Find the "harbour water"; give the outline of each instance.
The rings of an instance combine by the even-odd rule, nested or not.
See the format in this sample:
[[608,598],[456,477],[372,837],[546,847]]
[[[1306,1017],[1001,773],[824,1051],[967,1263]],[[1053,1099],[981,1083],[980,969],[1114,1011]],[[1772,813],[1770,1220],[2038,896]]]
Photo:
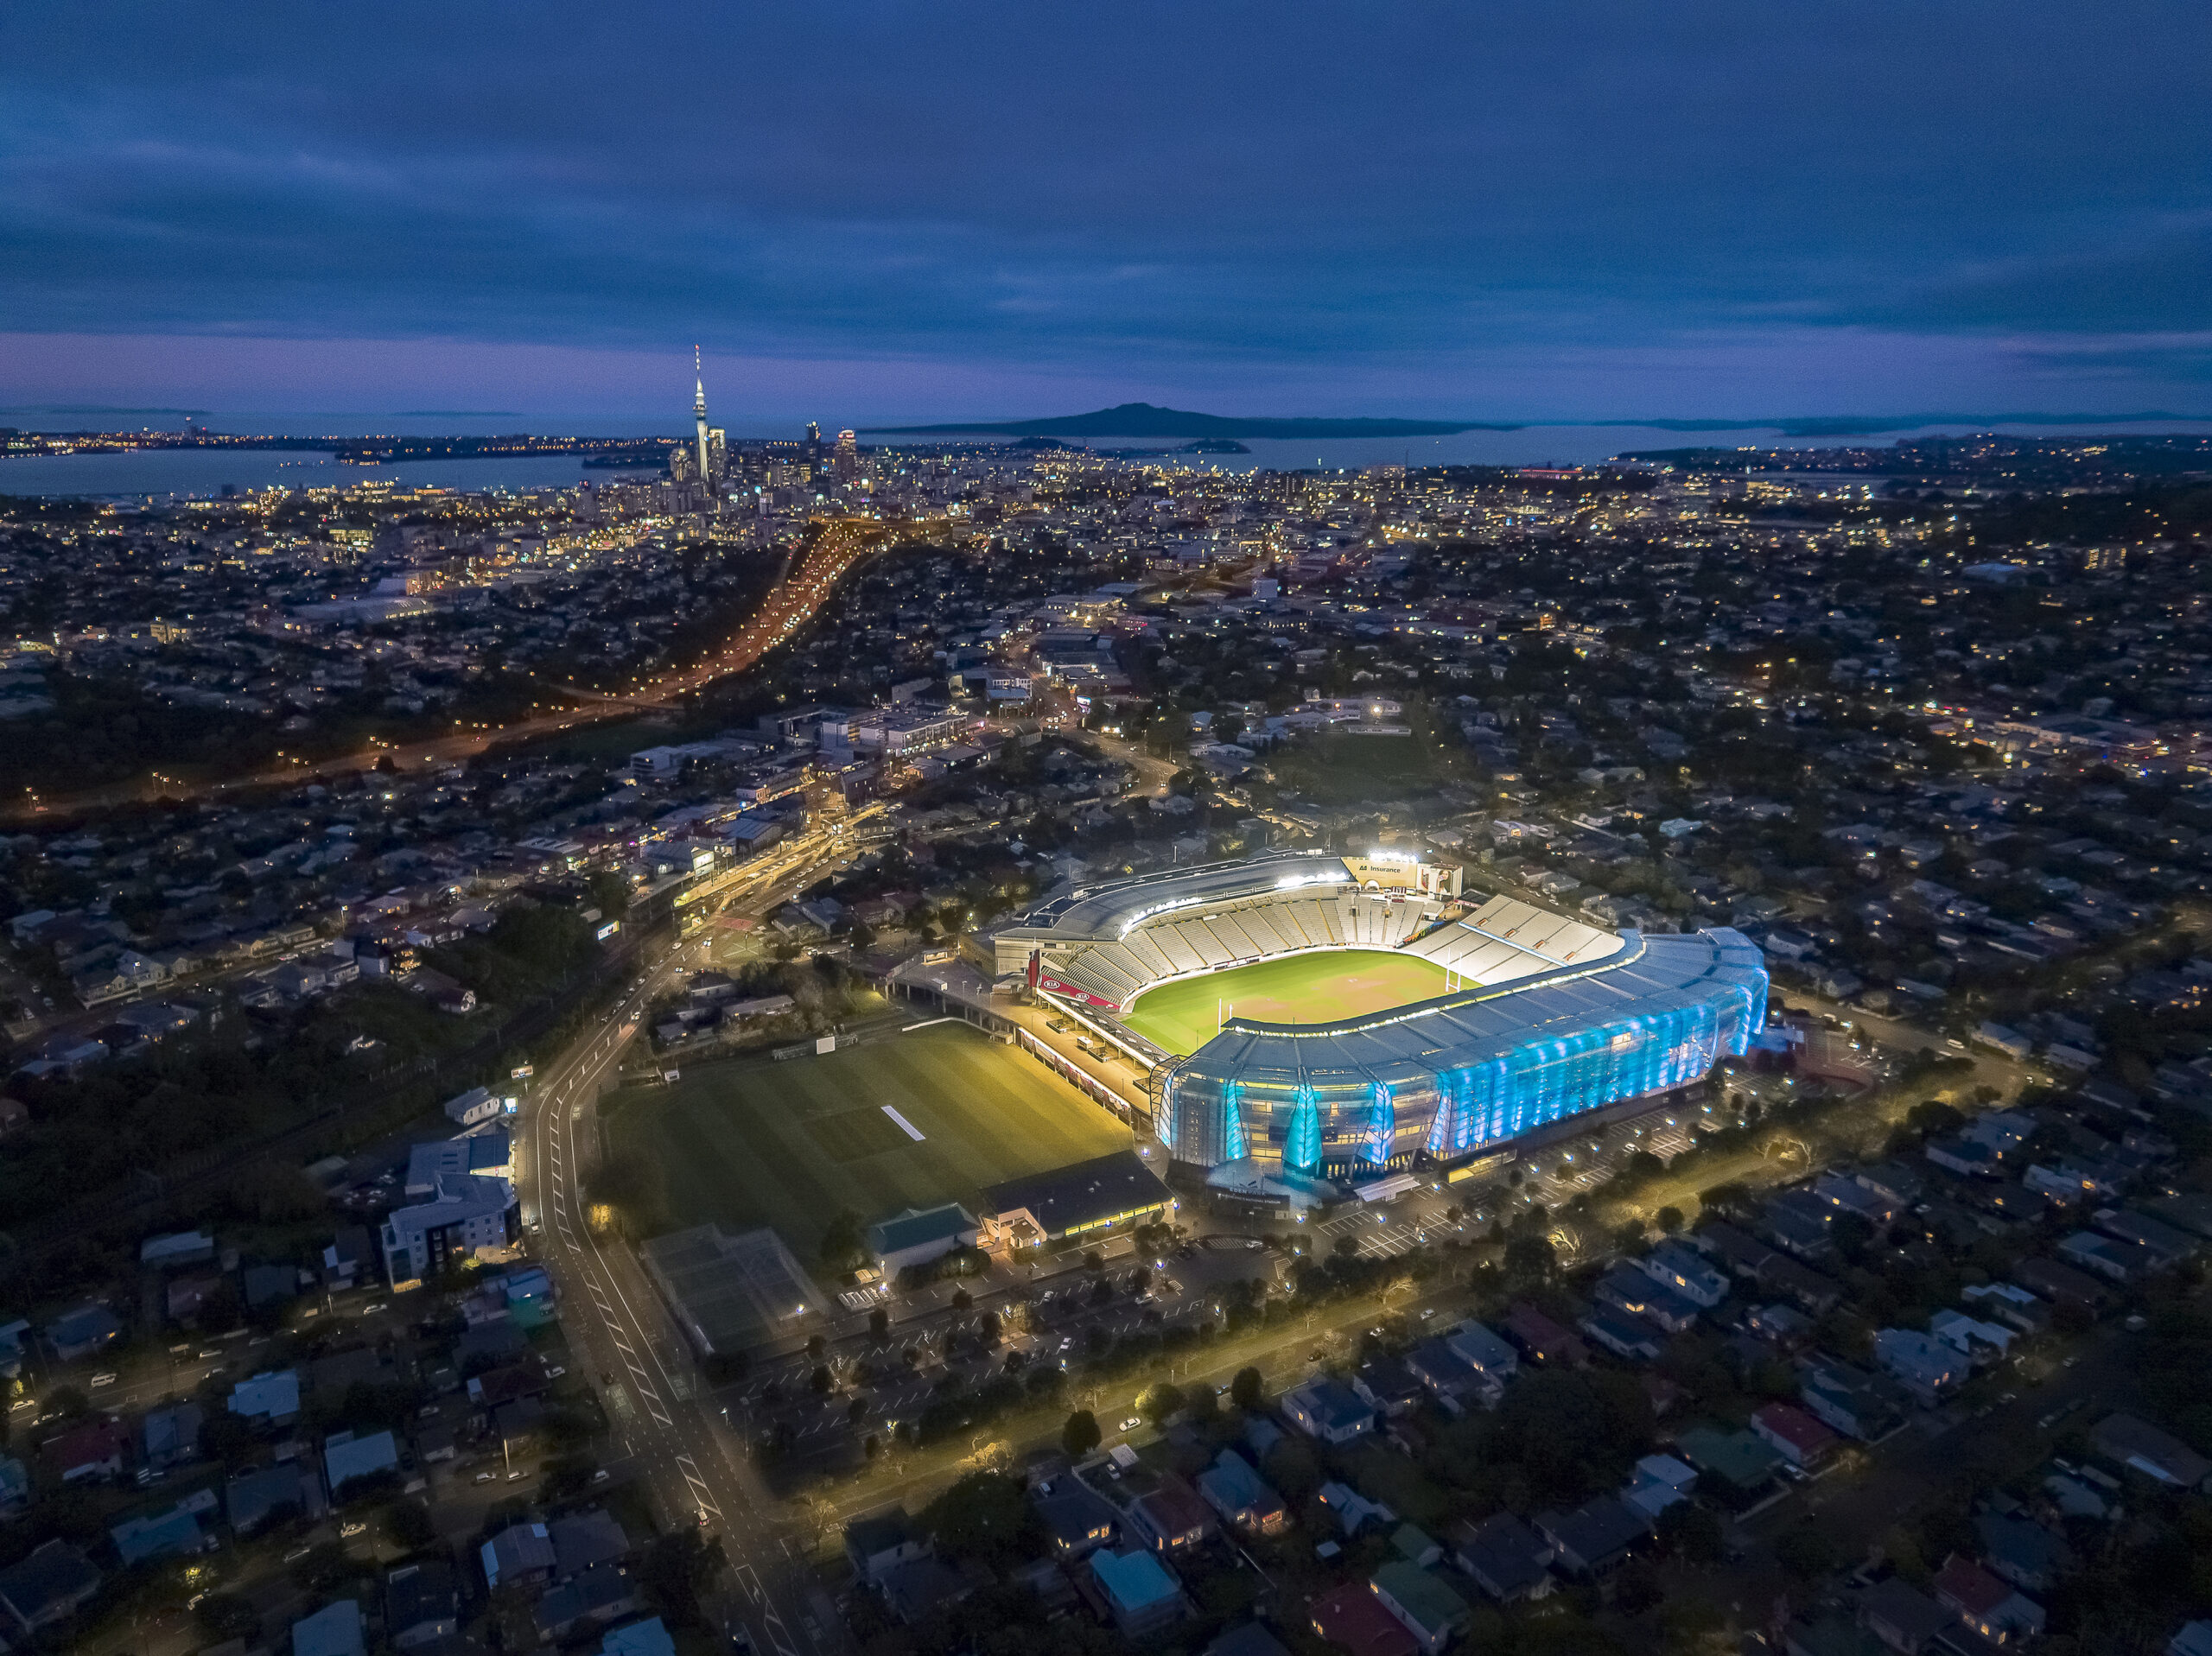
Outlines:
[[[586,466],[582,456],[467,458],[409,461],[372,466],[340,463],[327,451],[193,448],[0,459],[0,495],[96,498],[118,501],[281,488],[340,487],[381,482],[399,488],[518,492],[654,476],[652,469]],[[1244,440],[1247,454],[1172,456],[1167,464],[1220,472],[1353,470],[1380,465],[1592,465],[1623,453],[1694,447],[1885,445],[1898,439],[1992,429],[2034,437],[2164,433],[2212,435],[2212,422],[2173,421],[2148,424],[1942,426],[1867,436],[1788,437],[1774,428],[1752,427],[1687,433],[1657,427],[1565,424],[1393,439]],[[632,422],[563,421],[512,416],[315,422],[293,416],[225,419],[217,428],[276,435],[482,435],[495,432],[580,432],[612,437],[651,434]],[[1085,439],[1090,447],[1157,453],[1173,445],[1156,438]],[[792,439],[798,430],[780,425],[732,432],[733,440]],[[918,449],[957,438],[895,439],[874,435],[869,444]],[[1007,441],[981,435],[969,441]]]

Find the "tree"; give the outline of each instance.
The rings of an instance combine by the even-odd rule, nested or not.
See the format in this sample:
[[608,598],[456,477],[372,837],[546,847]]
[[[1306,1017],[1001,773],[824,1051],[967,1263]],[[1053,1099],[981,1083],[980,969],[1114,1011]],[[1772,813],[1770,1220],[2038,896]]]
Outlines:
[[251,1640],[259,1631],[259,1618],[250,1602],[239,1595],[220,1592],[207,1593],[194,1607],[194,1618],[211,1638],[219,1642],[238,1640]]
[[867,1259],[867,1249],[861,1216],[848,1209],[835,1214],[826,1224],[819,1247],[819,1258],[825,1267],[840,1274],[855,1269]]
[[1064,1424],[1061,1436],[1063,1449],[1071,1461],[1078,1461],[1099,1447],[1103,1437],[1094,1413],[1087,1409],[1071,1412]]
[[669,1623],[683,1627],[702,1625],[701,1599],[727,1564],[720,1539],[705,1537],[696,1526],[687,1525],[657,1539],[648,1549],[639,1569],[640,1581],[652,1602]]
[[1160,1381],[1149,1387],[1139,1400],[1140,1411],[1157,1426],[1183,1406],[1184,1398],[1181,1389],[1170,1382]]
[[1812,1522],[1802,1522],[1782,1534],[1774,1543],[1774,1554],[1786,1572],[1802,1581],[1812,1581],[1832,1572],[1838,1562],[1836,1545],[1827,1533]]
[[1523,1289],[1541,1285],[1549,1279],[1556,1265],[1556,1251],[1548,1239],[1539,1235],[1513,1236],[1505,1246],[1503,1263],[1507,1279]]
[[1259,1412],[1262,1399],[1263,1377],[1257,1367],[1247,1367],[1239,1370],[1232,1379],[1230,1393],[1231,1399],[1239,1409],[1249,1413]]
[[1662,1233],[1670,1236],[1678,1234],[1683,1228],[1685,1218],[1681,1209],[1675,1206],[1669,1205],[1661,1207],[1656,1216],[1658,1226]]
[[890,1323],[889,1312],[887,1308],[880,1305],[871,1310],[868,1321],[871,1336],[880,1342],[887,1336]]
[[934,1536],[941,1551],[953,1559],[976,1558],[989,1565],[1008,1566],[1029,1557],[1039,1532],[1039,1520],[1019,1481],[996,1472],[979,1471],[961,1477],[922,1512],[923,1527]]
[[383,1523],[385,1536],[404,1552],[413,1552],[429,1546],[435,1541],[437,1533],[427,1507],[420,1500],[402,1500],[392,1502],[385,1511]]

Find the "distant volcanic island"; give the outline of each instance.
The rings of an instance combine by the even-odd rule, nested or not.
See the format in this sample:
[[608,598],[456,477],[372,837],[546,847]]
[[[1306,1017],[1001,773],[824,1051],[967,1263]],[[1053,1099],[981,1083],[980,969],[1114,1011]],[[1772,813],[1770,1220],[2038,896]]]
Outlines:
[[993,435],[1011,437],[1181,439],[1230,441],[1244,438],[1290,440],[1385,438],[1452,435],[1471,430],[1513,430],[1515,425],[1470,421],[1448,422],[1382,418],[1258,418],[1217,416],[1135,403],[1074,416],[997,422],[973,422],[866,429],[876,435]]

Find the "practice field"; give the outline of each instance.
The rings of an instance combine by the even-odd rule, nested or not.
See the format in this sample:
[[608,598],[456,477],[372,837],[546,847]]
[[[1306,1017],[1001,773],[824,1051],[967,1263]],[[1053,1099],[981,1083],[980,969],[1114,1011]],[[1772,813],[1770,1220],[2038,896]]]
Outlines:
[[1130,1131],[1030,1056],[956,1022],[782,1063],[748,1059],[690,1068],[675,1085],[628,1089],[601,1106],[609,1149],[639,1149],[664,1168],[671,1228],[717,1222],[728,1231],[773,1225],[801,1261],[812,1265],[827,1221],[847,1208],[869,1222],[906,1209],[960,1201],[975,1211],[982,1186],[1128,1147]]
[[1262,1021],[1322,1023],[1350,1018],[1441,995],[1446,987],[1444,970],[1427,960],[1386,950],[1325,950],[1274,959],[1160,986],[1143,993],[1121,1021],[1132,1030],[1179,1056],[1194,1052],[1217,1032],[1217,1016],[1232,1014]]

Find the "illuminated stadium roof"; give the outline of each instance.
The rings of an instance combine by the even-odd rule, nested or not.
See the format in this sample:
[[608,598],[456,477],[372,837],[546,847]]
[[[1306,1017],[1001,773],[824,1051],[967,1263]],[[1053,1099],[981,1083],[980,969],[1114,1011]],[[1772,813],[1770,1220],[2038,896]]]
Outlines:
[[996,929],[996,936],[1052,944],[1119,936],[1131,926],[1166,906],[1196,906],[1211,902],[1227,903],[1254,897],[1296,884],[1351,884],[1353,879],[1342,858],[1324,853],[1290,852],[1233,862],[1162,870],[1150,874],[1084,886],[1052,896],[1010,924]]
[[1188,1062],[1187,1074],[1219,1068],[1254,1088],[1276,1085],[1287,1093],[1302,1083],[1324,1091],[1332,1083],[1363,1084],[1479,1065],[1537,1044],[1592,1028],[1677,1010],[1710,997],[1717,982],[1734,980],[1739,953],[1758,951],[1737,933],[1723,930],[1683,935],[1631,936],[1630,946],[1591,968],[1569,968],[1326,1025],[1283,1025],[1234,1018]]

